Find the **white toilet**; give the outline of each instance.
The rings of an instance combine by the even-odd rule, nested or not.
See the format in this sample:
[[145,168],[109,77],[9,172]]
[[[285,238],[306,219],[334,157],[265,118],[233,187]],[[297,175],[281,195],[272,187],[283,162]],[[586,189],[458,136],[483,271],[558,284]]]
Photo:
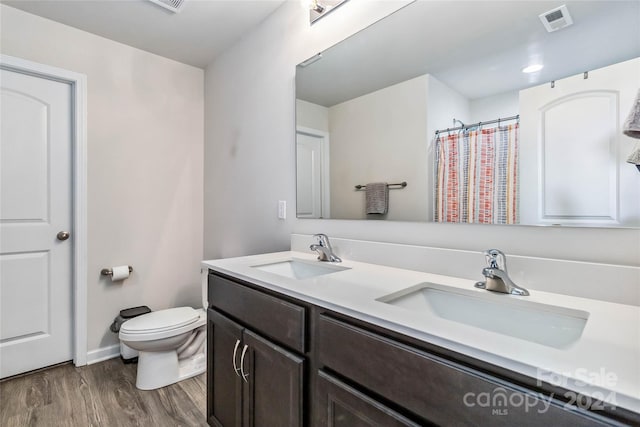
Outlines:
[[206,311],[202,309],[194,309],[190,307],[179,307],[152,312],[136,317],[123,323],[119,332],[119,338],[123,344],[139,352],[136,385],[137,389],[150,390],[166,386],[201,373],[206,370]]

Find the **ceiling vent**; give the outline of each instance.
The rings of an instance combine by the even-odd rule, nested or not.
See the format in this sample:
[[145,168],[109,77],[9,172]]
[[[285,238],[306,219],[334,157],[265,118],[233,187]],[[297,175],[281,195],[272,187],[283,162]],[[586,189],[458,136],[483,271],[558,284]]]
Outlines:
[[557,31],[574,23],[565,4],[539,15],[539,17],[548,32],[552,32]]
[[149,0],[149,1],[175,13],[179,12],[183,6],[185,1],[186,0]]

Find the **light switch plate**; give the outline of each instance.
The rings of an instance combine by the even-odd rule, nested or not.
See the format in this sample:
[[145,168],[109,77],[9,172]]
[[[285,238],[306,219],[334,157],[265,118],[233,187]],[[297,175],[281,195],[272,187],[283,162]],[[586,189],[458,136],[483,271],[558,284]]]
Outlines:
[[286,219],[286,201],[284,200],[279,200],[278,203],[278,218],[281,219]]

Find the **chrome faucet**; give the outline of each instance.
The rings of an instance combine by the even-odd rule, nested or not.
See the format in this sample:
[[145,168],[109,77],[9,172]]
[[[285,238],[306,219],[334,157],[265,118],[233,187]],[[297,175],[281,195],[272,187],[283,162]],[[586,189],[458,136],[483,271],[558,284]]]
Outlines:
[[482,273],[485,277],[487,281],[475,283],[475,287],[492,291],[523,296],[528,296],[529,292],[525,289],[515,284],[508,276],[506,262],[506,257],[504,253],[496,249],[491,249],[483,252],[487,261],[488,266],[482,269]]
[[313,237],[317,239],[317,243],[310,245],[310,249],[318,253],[318,260],[322,261],[335,262],[343,262],[338,256],[334,254],[328,237],[324,234],[315,234]]

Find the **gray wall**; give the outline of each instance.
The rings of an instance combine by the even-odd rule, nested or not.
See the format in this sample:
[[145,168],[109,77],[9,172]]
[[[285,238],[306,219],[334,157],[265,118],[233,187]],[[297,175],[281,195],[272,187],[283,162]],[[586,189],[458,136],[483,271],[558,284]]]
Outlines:
[[[107,328],[121,309],[144,304],[155,310],[181,305],[201,306],[199,262],[202,256],[202,176],[204,77],[203,70],[174,61],[6,6],[1,5],[1,53],[85,74],[87,78],[87,198],[88,232],[87,323],[89,359],[94,351],[118,343],[117,336]],[[101,268],[130,263],[135,270],[126,282],[114,283],[100,275]]]
[[[205,258],[218,258],[289,249],[289,238],[295,223],[295,100],[294,88],[295,65],[400,6],[405,1],[382,1],[368,2],[366,7],[358,2],[341,7],[340,11],[310,27],[306,18],[307,12],[298,1],[287,1],[259,26],[207,67],[205,78]],[[287,200],[287,220],[277,220],[277,200]]]

